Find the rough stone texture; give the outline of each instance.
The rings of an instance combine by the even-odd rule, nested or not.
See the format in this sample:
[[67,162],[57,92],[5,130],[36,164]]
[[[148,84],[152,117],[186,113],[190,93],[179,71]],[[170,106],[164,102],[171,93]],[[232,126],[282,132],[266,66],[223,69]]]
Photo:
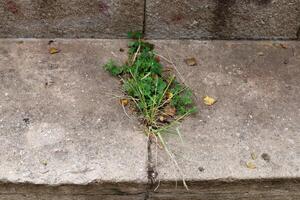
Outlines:
[[[138,189],[134,192],[138,193],[147,181],[147,145],[146,138],[138,129],[137,124],[127,118],[114,95],[121,95],[118,81],[105,73],[102,67],[107,60],[118,52],[120,47],[126,45],[126,41],[117,41],[113,43],[106,41],[95,42],[91,40],[73,41],[74,40],[57,41],[48,46],[48,40],[0,40],[0,141],[1,145],[0,156],[0,181],[17,184],[21,183],[44,184],[48,186],[67,184],[83,185],[100,182],[115,183],[123,183],[123,188],[127,188],[125,182],[134,183]],[[49,52],[50,46],[59,48],[61,52],[52,56]],[[129,186],[127,192],[134,191]]]
[[[214,180],[237,180],[274,179],[291,178],[299,180],[300,176],[300,70],[300,42],[286,42],[278,43],[270,41],[259,42],[193,41],[155,41],[160,54],[166,57],[169,53],[173,61],[184,78],[187,85],[191,87],[196,96],[195,100],[200,111],[194,116],[190,117],[182,123],[180,130],[183,138],[182,144],[180,138],[173,135],[166,135],[165,139],[169,147],[174,154],[187,180],[192,182]],[[160,150],[153,143],[152,148],[152,162],[158,174],[157,181],[172,181],[175,188],[174,180],[181,181],[181,176],[165,152]],[[205,106],[202,98],[206,95],[216,98],[218,102],[212,106]],[[195,57],[199,64],[195,66],[187,66],[183,60],[189,57]],[[297,186],[292,187],[291,191],[297,190],[296,199],[300,199],[300,188],[299,181]],[[246,166],[246,162],[252,162],[257,169],[250,169]],[[191,190],[197,191],[197,184],[192,184]]]
[[159,0],[147,0],[146,19],[146,34],[148,38],[158,38],[175,39],[179,38],[198,39],[262,39],[278,38],[281,39],[299,39],[300,27],[300,0],[210,0],[173,0],[169,1]]
[[132,31],[141,31],[143,27],[144,0],[70,0],[0,0],[0,37],[5,38],[29,37],[32,38],[75,38],[79,37],[84,38],[113,38],[126,37],[127,32]]

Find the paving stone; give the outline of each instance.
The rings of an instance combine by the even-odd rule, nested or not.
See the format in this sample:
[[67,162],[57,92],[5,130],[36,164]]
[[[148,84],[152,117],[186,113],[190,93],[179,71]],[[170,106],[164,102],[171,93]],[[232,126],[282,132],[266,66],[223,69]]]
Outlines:
[[238,1],[234,0],[173,0],[169,1],[159,0],[147,0],[146,23],[146,34],[148,38],[173,39],[183,38],[190,39],[254,39],[268,39],[272,38],[289,39],[299,39],[300,29],[300,0],[242,0]]
[[[75,187],[95,184],[93,191],[99,190],[96,197],[103,195],[120,195],[126,197],[122,194],[143,196],[147,182],[147,142],[137,123],[127,118],[115,95],[122,95],[119,88],[119,82],[104,72],[103,64],[116,55],[121,47],[126,47],[126,41],[82,40],[60,40],[48,45],[48,40],[0,40],[0,141],[1,145],[0,158],[0,183],[8,183],[16,185],[15,191],[24,191],[17,186],[24,183],[30,192],[37,185],[45,185],[44,190],[52,186],[71,185],[73,188],[67,190],[79,195],[86,194]],[[61,51],[56,54],[49,54],[50,46],[57,48]],[[64,194],[64,189],[57,189],[58,193],[53,194]],[[124,52],[118,59],[125,59],[126,56]],[[41,189],[35,189],[42,195]],[[88,187],[82,191],[90,191]],[[109,184],[115,184],[111,188]]]
[[[168,53],[186,83],[193,91],[199,112],[182,122],[180,129],[183,141],[182,143],[179,137],[171,134],[163,136],[170,150],[175,157],[186,179],[190,184],[191,193],[184,191],[180,185],[179,190],[175,190],[175,181],[181,182],[182,176],[168,155],[152,143],[152,165],[157,173],[155,186],[162,182],[155,197],[175,199],[198,197],[197,199],[239,199],[243,197],[247,199],[300,199],[299,187],[300,167],[300,70],[300,42],[283,42],[263,41],[259,42],[239,41],[182,41],[164,40],[155,42],[159,53],[168,59]],[[214,98],[218,101],[212,106],[205,105],[202,98],[207,95]],[[185,63],[185,58],[194,57],[197,61],[197,66],[190,66]],[[228,195],[228,190],[243,196]],[[251,180],[256,183],[250,181],[243,184],[242,180]],[[268,192],[262,188],[273,188]],[[295,182],[285,179],[299,180]],[[288,64],[285,64],[284,60],[288,60]],[[225,189],[227,186],[232,189]]]
[[31,38],[102,38],[115,38],[126,37],[128,31],[142,31],[143,27],[144,5],[144,1],[140,0],[74,0],[70,1],[66,0],[25,0],[2,0],[0,3],[0,37],[5,38],[16,38],[20,37]]

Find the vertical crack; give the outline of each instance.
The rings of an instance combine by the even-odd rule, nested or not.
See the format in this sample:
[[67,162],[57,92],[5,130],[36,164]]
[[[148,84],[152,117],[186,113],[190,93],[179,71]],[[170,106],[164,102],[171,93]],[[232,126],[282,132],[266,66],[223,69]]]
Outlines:
[[147,173],[148,181],[147,188],[146,192],[145,197],[144,199],[146,200],[150,199],[150,193],[152,189],[155,182],[156,174],[155,166],[153,164],[153,157],[151,149],[151,139],[148,139],[147,146]]

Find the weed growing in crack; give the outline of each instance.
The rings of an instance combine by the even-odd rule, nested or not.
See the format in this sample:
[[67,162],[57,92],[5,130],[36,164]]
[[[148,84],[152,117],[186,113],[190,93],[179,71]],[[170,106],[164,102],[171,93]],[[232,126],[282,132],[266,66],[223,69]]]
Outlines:
[[[179,132],[178,125],[182,119],[197,111],[193,103],[191,90],[184,85],[177,81],[175,75],[165,71],[157,56],[154,51],[154,45],[143,40],[141,33],[129,33],[128,37],[134,40],[128,43],[129,48],[128,53],[128,61],[122,66],[117,66],[113,60],[109,61],[104,67],[111,75],[119,77],[122,83],[122,87],[128,101],[134,104],[138,115],[142,117],[142,122],[145,127],[145,131],[148,137],[153,137],[157,139],[171,158],[176,167],[182,175],[184,186],[188,189],[182,171],[173,155],[168,148],[162,136],[164,133],[175,132],[181,137]],[[124,103],[121,103],[124,109]]]

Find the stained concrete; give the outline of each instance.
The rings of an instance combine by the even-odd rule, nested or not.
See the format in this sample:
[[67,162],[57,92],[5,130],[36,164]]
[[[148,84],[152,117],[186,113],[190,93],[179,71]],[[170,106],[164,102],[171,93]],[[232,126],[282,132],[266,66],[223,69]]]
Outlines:
[[[300,96],[300,42],[281,42],[264,41],[260,42],[238,41],[208,41],[156,41],[156,46],[160,54],[172,60],[188,86],[192,89],[199,112],[195,115],[190,117],[181,124],[180,129],[183,142],[177,137],[173,135],[165,135],[165,139],[169,148],[175,157],[186,179],[190,184],[191,192],[184,193],[181,186],[179,190],[175,190],[175,181],[181,182],[182,176],[168,156],[154,144],[152,144],[152,165],[158,176],[154,178],[154,187],[163,182],[154,195],[155,198],[178,199],[185,198],[203,199],[300,199],[300,189]],[[202,98],[207,95],[214,98],[218,101],[213,106],[205,106]],[[195,57],[198,62],[198,66],[188,66],[183,60],[189,57]],[[272,182],[250,182],[260,180],[272,180],[274,179],[296,179],[296,182],[285,180]],[[236,183],[236,190],[232,190],[232,196],[228,195],[226,187],[231,187]],[[238,182],[242,180],[250,180],[246,185]],[[220,183],[209,187],[215,181]]]
[[[127,40],[57,40],[48,44],[50,40],[21,40],[1,39],[0,44],[0,144],[0,199],[113,199],[208,199],[225,200],[241,199],[278,200],[284,199],[295,200],[299,199],[300,159],[300,87],[300,43],[264,41],[259,42],[239,41],[153,41],[159,54],[173,61],[185,82],[193,91],[199,112],[183,121],[180,127],[183,144],[177,135],[163,135],[169,147],[174,154],[187,180],[191,191],[186,191],[181,184],[181,177],[165,152],[152,143],[151,151],[147,151],[147,140],[134,116],[128,112],[132,119],[127,118],[116,97],[122,95],[119,82],[105,72],[101,66],[111,58],[121,63],[127,59],[126,52],[121,52],[120,48],[126,49]],[[205,106],[202,99],[206,94],[218,100],[214,106]],[[187,66],[183,60],[189,57],[195,57],[199,65]],[[52,47],[59,49],[59,53],[51,55],[48,50]],[[148,172],[154,169],[154,177],[148,178]],[[255,169],[248,168],[246,162],[251,162]],[[153,191],[160,181],[160,186],[154,193]],[[150,178],[155,182],[147,185]],[[179,189],[174,189],[177,180]],[[169,65],[162,59],[163,64]]]
[[[107,74],[102,67],[108,59],[119,53],[119,47],[126,45],[126,41],[102,41],[82,40],[78,41],[70,40],[61,40],[48,45],[48,40],[0,40],[0,141],[1,145],[0,158],[0,182],[4,183],[25,184],[39,184],[48,186],[54,186],[67,184],[76,185],[98,184],[96,183],[120,184],[121,192],[139,194],[145,191],[147,180],[147,142],[137,123],[128,119],[119,105],[117,96],[122,94],[120,90],[118,81]],[[118,195],[118,189],[114,194],[113,189],[102,192],[103,188],[110,188],[105,184],[100,184],[98,190],[107,195]],[[51,46],[59,49],[60,53],[51,55],[48,50]],[[77,190],[73,189],[75,193],[83,194]],[[102,196],[99,191],[97,197]]]
[[0,37],[5,38],[16,38],[20,37],[25,38],[81,38],[123,38],[127,36],[127,32],[132,31],[142,31],[143,27],[144,9],[144,0],[74,0],[70,1],[66,0],[25,0],[0,0]]
[[173,0],[169,1],[159,0],[147,0],[146,13],[146,27],[145,31],[148,38],[165,39],[176,39],[180,38],[191,39],[271,39],[299,39],[300,21],[300,0],[294,0],[229,0]]

